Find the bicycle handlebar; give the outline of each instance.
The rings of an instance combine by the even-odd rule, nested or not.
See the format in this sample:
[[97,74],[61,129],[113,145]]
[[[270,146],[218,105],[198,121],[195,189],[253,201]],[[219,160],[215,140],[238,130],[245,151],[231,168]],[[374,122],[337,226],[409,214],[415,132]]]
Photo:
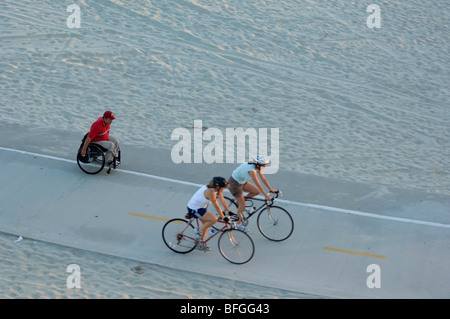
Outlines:
[[279,198],[277,197],[282,195],[282,194],[281,190],[276,190],[275,192],[271,192],[269,193],[273,193],[277,195],[273,198]]
[[271,198],[270,202],[268,202],[268,205],[272,205],[274,200],[283,194],[282,193],[280,190],[276,190],[275,192],[271,192],[269,193],[274,193],[275,195],[275,196]]

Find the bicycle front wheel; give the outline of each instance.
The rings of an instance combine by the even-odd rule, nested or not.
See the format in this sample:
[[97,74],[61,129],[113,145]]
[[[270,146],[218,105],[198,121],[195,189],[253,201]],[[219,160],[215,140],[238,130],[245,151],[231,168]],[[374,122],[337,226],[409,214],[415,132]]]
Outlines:
[[255,249],[253,241],[250,236],[246,233],[242,231],[235,229],[230,229],[223,232],[220,236],[218,242],[219,250],[222,256],[227,260],[232,263],[237,264],[242,264],[246,263],[251,260],[254,254]]
[[184,254],[189,252],[193,250],[196,246],[196,242],[194,230],[194,226],[187,221],[183,219],[170,219],[164,226],[162,230],[162,235],[164,243],[166,244],[168,248],[175,252]]
[[275,241],[281,241],[285,240],[290,237],[293,231],[294,227],[294,223],[292,218],[290,214],[283,208],[276,206],[268,206],[260,212],[257,218],[257,224],[258,228],[263,236],[270,240]]

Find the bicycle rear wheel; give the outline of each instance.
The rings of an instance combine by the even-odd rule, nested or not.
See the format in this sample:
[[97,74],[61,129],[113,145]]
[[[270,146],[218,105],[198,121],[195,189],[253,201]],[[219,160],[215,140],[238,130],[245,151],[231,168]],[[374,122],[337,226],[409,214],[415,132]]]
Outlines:
[[257,224],[258,228],[263,236],[270,240],[275,241],[281,241],[285,240],[290,237],[293,231],[294,227],[294,223],[292,218],[290,214],[284,209],[280,207],[276,206],[268,206],[260,212],[257,218]]
[[167,247],[173,251],[179,253],[184,254],[194,250],[197,244],[194,231],[194,226],[187,221],[183,219],[170,219],[164,226],[162,230],[162,234],[163,240]]
[[230,229],[224,231],[220,236],[218,242],[219,251],[224,258],[230,262],[236,264],[242,264],[246,263],[251,260],[254,254],[255,249],[253,241],[249,235],[242,231],[235,229]]
[[104,167],[106,162],[104,153],[97,145],[93,144],[89,144],[87,148],[85,157],[81,157],[81,145],[78,152],[77,157],[77,163],[81,170],[88,174],[96,174],[100,172]]
[[237,201],[233,198],[232,198],[225,196],[224,197],[230,209],[237,209],[238,207]]

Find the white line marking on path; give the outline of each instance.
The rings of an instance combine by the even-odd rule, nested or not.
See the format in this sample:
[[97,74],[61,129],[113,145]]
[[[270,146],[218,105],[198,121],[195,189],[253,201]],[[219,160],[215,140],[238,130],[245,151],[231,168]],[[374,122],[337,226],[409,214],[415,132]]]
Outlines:
[[[366,217],[409,223],[442,228],[450,228],[450,224],[446,224],[412,219],[389,216],[344,209],[322,205],[305,203],[287,200],[277,199],[277,202],[280,202],[292,205],[311,208],[315,209],[335,212]],[[184,181],[144,173],[120,169],[119,171],[125,173],[170,182],[184,185],[200,187],[203,185]],[[33,156],[76,164],[77,161],[48,155],[19,150],[8,148],[0,147],[1,150]]]

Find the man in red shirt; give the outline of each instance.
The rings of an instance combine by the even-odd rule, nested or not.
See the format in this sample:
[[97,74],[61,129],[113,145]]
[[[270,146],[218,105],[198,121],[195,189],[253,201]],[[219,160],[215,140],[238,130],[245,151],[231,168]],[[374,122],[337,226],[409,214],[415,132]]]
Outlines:
[[100,145],[108,150],[105,155],[107,163],[110,163],[117,154],[119,147],[119,141],[115,138],[110,135],[110,125],[115,118],[113,112],[107,110],[103,115],[103,117],[98,118],[91,126],[90,131],[87,136],[81,151],[81,156],[85,157],[87,147],[91,142]]

